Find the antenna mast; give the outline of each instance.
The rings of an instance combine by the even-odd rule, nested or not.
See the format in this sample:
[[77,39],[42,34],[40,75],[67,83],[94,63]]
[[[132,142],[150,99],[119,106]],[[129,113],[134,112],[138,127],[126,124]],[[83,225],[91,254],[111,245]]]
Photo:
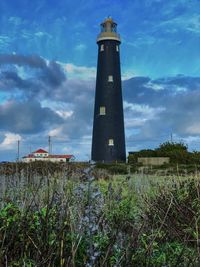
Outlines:
[[17,143],[17,162],[19,162],[20,150],[20,140],[18,140]]
[[51,153],[51,145],[52,147],[51,142],[51,136],[49,136],[48,138],[48,142],[49,152],[49,156]]
[[173,142],[173,134],[172,132],[170,136],[171,142],[172,144]]

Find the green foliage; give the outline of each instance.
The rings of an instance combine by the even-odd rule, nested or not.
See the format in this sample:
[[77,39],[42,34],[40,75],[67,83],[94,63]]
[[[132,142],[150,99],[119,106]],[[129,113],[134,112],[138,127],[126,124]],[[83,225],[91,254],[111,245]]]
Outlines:
[[[20,267],[25,266],[29,267],[58,266],[64,267],[71,266],[86,266],[89,260],[88,251],[97,251],[94,266],[153,266],[158,267],[169,266],[199,266],[200,198],[200,179],[186,179],[170,178],[143,176],[124,176],[120,175],[112,177],[106,180],[94,179],[97,175],[94,170],[94,176],[88,182],[82,173],[77,172],[78,179],[74,179],[75,175],[67,177],[63,174],[59,179],[49,176],[40,176],[29,183],[23,183],[15,181],[14,185],[9,183],[5,191],[1,196],[0,223],[0,266]],[[98,197],[100,206],[95,206],[97,210],[90,209]],[[97,223],[92,225],[95,229],[91,229],[91,221]],[[91,189],[93,184],[95,185],[93,192]]]
[[4,207],[0,212],[0,222],[2,226],[2,228],[5,227],[9,227],[13,224],[11,223],[15,223],[18,219],[20,215],[19,208],[18,208],[12,203],[8,203],[7,206]]
[[127,165],[122,163],[113,163],[107,164],[101,163],[97,163],[96,166],[97,169],[102,169],[107,170],[109,174],[127,174]]
[[135,167],[137,163],[137,161],[138,157],[169,157],[170,159],[170,163],[171,165],[176,164],[200,164],[200,153],[195,151],[193,152],[189,152],[188,149],[187,145],[181,142],[175,143],[177,142],[166,142],[161,144],[159,144],[161,145],[157,148],[153,150],[148,149],[146,150],[142,150],[137,152],[133,152],[129,154],[128,161],[130,164],[134,164]]
[[138,157],[155,157],[157,156],[157,152],[154,150],[149,149],[145,149],[143,150],[139,150],[141,151],[129,153],[128,160],[129,163],[133,164],[137,164],[137,161]]
[[[24,266],[25,262],[27,267],[37,266],[34,263],[42,261],[47,257],[48,260],[48,253],[52,253],[50,260],[56,264],[59,264],[60,258],[60,245],[62,241],[65,245],[65,250],[64,255],[70,254],[71,248],[70,243],[77,241],[73,234],[74,233],[69,234],[69,226],[65,221],[61,222],[57,221],[59,218],[59,214],[58,207],[54,207],[47,209],[47,207],[43,207],[38,211],[28,211],[25,213],[21,211],[12,203],[8,203],[6,207],[1,210],[0,215],[0,235],[5,237],[0,241],[0,245],[6,249],[5,251],[1,249],[2,257],[9,250],[9,254],[10,266]],[[82,247],[83,241],[80,244],[78,253],[77,266],[82,266],[83,262],[80,263],[80,259],[85,253],[85,248]]]
[[157,151],[166,153],[171,152],[179,151],[180,152],[187,152],[188,146],[181,142],[180,143],[172,142],[168,142],[170,141],[166,142],[161,144],[160,145],[156,150]]
[[151,242],[150,238],[152,238],[152,235],[148,235],[144,234],[141,236],[140,243],[140,247],[134,255],[133,254],[132,260],[133,266],[139,264],[139,266],[155,266],[153,267],[169,266],[173,267],[174,266],[194,266],[196,257],[197,259],[197,254],[195,250],[193,248],[185,247],[183,243],[173,242],[166,242],[162,244],[162,243],[155,241]]
[[111,203],[109,203],[110,207],[109,206],[109,211],[107,215],[108,220],[114,225],[118,225],[118,227],[120,223],[121,227],[124,227],[127,222],[128,224],[128,221],[132,221],[134,218],[134,209],[132,204],[131,198],[125,198],[123,199],[122,199],[118,202],[114,201]]
[[101,250],[102,251],[106,250],[107,246],[108,248],[109,243],[110,239],[109,241],[109,236],[106,234],[100,233],[95,236],[94,237],[93,241],[95,245],[99,247]]
[[[194,179],[187,181],[183,181],[179,183],[174,184],[171,190],[167,191],[163,189],[160,193],[156,198],[152,200],[148,200],[148,212],[145,213],[145,216],[148,229],[153,227],[154,231],[153,233],[154,237],[153,240],[160,243],[160,239],[159,234],[161,230],[164,235],[164,242],[161,237],[161,242],[166,245],[166,239],[169,243],[174,244],[178,243],[180,248],[184,249],[184,254],[190,251],[192,253],[197,255],[197,251],[195,250],[200,229],[200,198],[199,194],[200,190],[200,183]],[[184,239],[184,244],[182,243]]]

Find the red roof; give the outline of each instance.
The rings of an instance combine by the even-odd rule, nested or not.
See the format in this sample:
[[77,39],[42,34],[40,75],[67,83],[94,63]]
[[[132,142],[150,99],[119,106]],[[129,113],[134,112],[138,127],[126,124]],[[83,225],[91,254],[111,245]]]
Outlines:
[[34,153],[48,153],[48,152],[42,149],[39,149],[33,152]]
[[[72,155],[49,155],[43,158],[58,158],[69,159],[75,156]],[[32,154],[29,154],[29,155],[22,157],[25,158],[39,158],[36,156]],[[36,153],[42,153],[40,152],[33,152]],[[42,158],[41,156],[41,158],[39,157],[41,160]]]
[[69,159],[73,157],[73,155],[49,155],[48,158],[64,158]]

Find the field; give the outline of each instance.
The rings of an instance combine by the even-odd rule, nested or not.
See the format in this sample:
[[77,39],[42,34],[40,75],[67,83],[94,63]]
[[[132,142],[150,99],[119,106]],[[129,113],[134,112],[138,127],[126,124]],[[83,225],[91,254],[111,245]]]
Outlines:
[[94,166],[73,164],[69,165],[44,164],[39,162],[34,164],[16,164],[0,165],[0,266],[5,267],[23,266],[30,267],[43,266],[47,267],[84,266],[131,266],[200,266],[200,240],[199,236],[200,226],[200,175],[196,173],[190,176],[172,176],[147,175],[143,173],[133,173],[125,175],[111,175],[106,170],[98,169]]

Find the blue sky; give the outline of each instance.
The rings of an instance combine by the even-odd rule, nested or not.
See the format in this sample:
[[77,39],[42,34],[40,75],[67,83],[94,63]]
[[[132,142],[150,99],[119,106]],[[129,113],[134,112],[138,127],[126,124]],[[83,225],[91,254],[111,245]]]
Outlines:
[[112,16],[118,24],[118,31],[122,38],[121,51],[121,58],[127,151],[156,146],[169,139],[172,132],[175,141],[182,140],[188,144],[191,150],[200,150],[200,124],[199,120],[200,108],[200,65],[199,56],[200,34],[200,2],[196,0],[147,0],[101,1],[36,0],[32,1],[24,0],[0,0],[0,7],[0,160],[14,160],[16,156],[16,149],[17,139],[21,140],[21,156],[39,147],[47,148],[47,136],[52,135],[53,153],[71,153],[81,160],[90,158],[92,124],[97,57],[96,37],[99,32],[99,24],[108,16]]

